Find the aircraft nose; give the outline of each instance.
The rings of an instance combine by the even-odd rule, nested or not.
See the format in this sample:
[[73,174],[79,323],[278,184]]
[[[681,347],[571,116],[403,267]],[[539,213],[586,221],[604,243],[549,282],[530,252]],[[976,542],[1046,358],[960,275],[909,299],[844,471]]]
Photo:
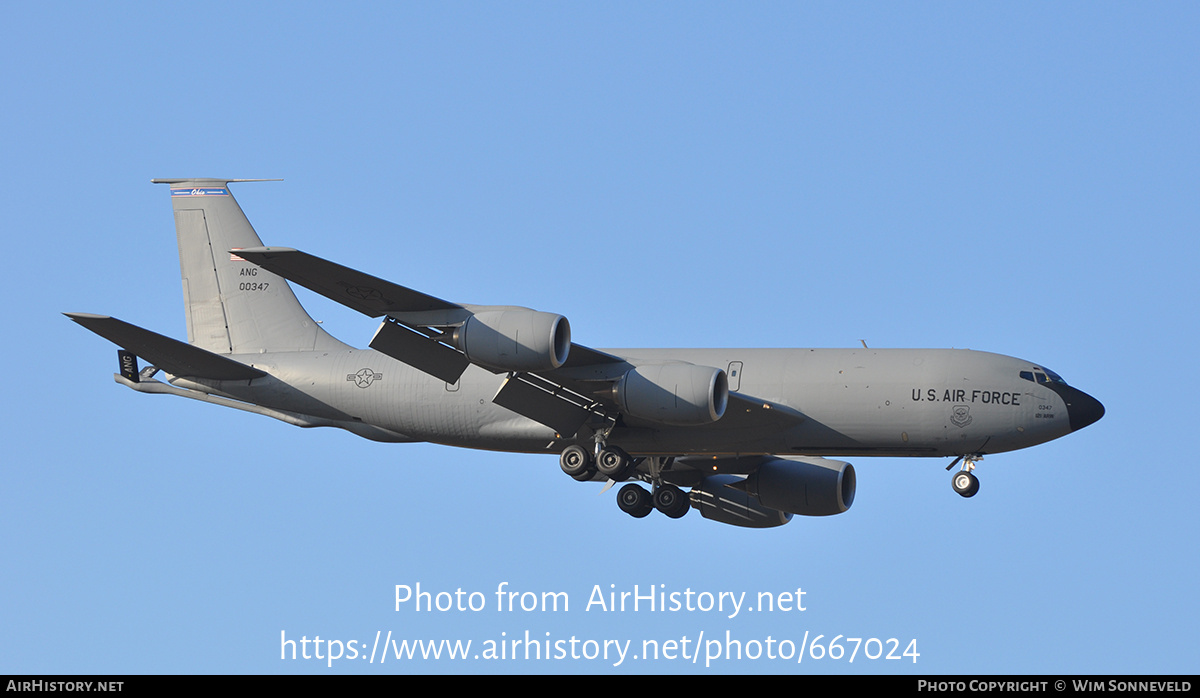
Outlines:
[[1079,430],[1099,420],[1105,413],[1104,407],[1098,400],[1078,389],[1071,388],[1062,395],[1067,405],[1070,426],[1073,432]]

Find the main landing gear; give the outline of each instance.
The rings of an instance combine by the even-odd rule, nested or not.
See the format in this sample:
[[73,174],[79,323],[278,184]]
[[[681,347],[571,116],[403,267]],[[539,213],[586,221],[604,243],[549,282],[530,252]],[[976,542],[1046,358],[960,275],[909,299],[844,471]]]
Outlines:
[[654,506],[651,494],[639,485],[631,483],[622,487],[618,493],[617,501],[620,509],[635,518],[644,518],[653,510]]
[[[655,509],[671,518],[679,519],[690,510],[690,496],[675,485],[663,482],[660,475],[662,468],[670,463],[670,458],[653,457],[649,459],[649,479],[654,485],[653,494],[638,484],[628,483],[619,490],[617,500],[619,509],[636,518],[643,518]],[[560,454],[560,467],[565,473],[578,481],[591,481],[597,474],[616,482],[624,482],[634,474],[635,460],[619,447],[603,445],[598,439],[595,457],[580,445],[570,445]]]
[[591,480],[598,473],[604,477],[622,483],[629,478],[633,459],[623,450],[615,446],[601,447],[594,458],[582,446],[570,445],[560,454],[560,466],[564,472],[576,480],[583,481]]
[[584,449],[577,445],[570,445],[560,454],[560,466],[564,473],[579,481],[586,481],[591,480],[596,471],[590,454]]
[[961,460],[962,462],[961,470],[952,476],[952,488],[960,495],[965,498],[969,498],[975,495],[979,489],[979,480],[972,472],[975,468],[975,464],[983,459],[983,455],[975,454],[961,456],[954,460],[946,469],[950,469]]
[[664,483],[657,486],[652,494],[640,485],[631,483],[622,487],[618,494],[618,505],[621,510],[636,518],[644,518],[654,509],[673,519],[682,518],[690,509],[690,496],[675,485]]

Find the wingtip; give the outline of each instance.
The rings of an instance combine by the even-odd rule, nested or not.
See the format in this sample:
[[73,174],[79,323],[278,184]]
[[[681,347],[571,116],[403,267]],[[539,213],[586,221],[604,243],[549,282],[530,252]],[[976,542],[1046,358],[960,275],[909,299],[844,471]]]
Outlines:
[[109,319],[110,316],[89,313],[71,312],[63,312],[62,314],[72,320],[77,322],[85,320],[98,320]]

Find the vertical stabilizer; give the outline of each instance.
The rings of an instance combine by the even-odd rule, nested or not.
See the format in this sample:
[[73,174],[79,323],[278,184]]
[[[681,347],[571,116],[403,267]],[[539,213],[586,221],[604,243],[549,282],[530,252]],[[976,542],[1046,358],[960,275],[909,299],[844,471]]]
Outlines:
[[202,179],[153,179],[154,183],[169,183],[176,225],[189,343],[218,354],[338,349],[346,347],[318,326],[305,311],[284,279],[241,259],[231,250],[262,246],[261,241],[229,190],[229,182],[252,180]]

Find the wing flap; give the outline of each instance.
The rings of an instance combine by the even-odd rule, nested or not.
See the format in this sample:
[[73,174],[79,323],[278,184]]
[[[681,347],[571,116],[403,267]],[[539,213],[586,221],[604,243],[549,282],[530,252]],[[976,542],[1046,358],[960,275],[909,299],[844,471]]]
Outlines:
[[493,398],[493,402],[514,412],[552,428],[559,434],[567,437],[575,435],[593,413],[579,397],[563,391],[562,387],[528,374],[514,374],[507,379]]
[[111,317],[85,313],[63,313],[78,324],[162,369],[176,376],[202,378],[214,380],[249,380],[265,376],[264,372],[228,358]]
[[[282,277],[370,317],[387,316],[370,343],[369,347],[448,383],[456,383],[471,362],[461,348],[452,346],[438,330],[461,325],[474,313],[510,306],[479,306],[455,304],[294,249],[281,247],[257,247],[230,251],[244,259]],[[559,434],[572,435],[593,415],[612,420],[614,407],[585,396],[594,393],[594,383],[616,381],[633,367],[624,358],[572,343],[566,362],[557,369],[512,375],[495,395],[493,402],[556,430]],[[479,364],[495,373],[497,368]]]
[[368,346],[373,349],[389,356],[451,384],[457,382],[470,363],[465,354],[409,329],[398,323],[385,320],[381,325]]

